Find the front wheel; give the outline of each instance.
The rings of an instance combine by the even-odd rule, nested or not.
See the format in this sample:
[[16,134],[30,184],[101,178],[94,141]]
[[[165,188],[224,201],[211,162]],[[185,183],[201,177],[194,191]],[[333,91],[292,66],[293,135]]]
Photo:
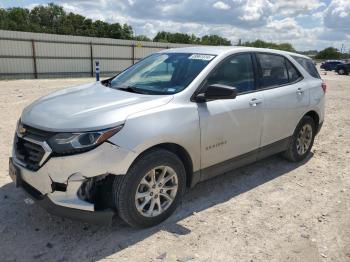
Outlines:
[[313,145],[316,132],[316,126],[314,120],[309,116],[304,116],[299,123],[296,128],[292,137],[288,149],[282,154],[286,159],[292,162],[296,162],[301,161],[307,157]]
[[180,202],[185,189],[186,179],[185,169],[181,161],[176,155],[169,151],[161,149],[157,149],[145,154],[138,159],[131,167],[125,176],[121,181],[116,179],[113,188],[114,203],[120,217],[131,226],[138,227],[147,227],[156,225],[169,217],[174,211]]

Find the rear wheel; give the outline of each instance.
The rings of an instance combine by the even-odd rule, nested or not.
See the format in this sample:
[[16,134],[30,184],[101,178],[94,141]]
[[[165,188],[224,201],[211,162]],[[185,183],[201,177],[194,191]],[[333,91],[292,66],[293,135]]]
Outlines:
[[316,128],[314,120],[309,116],[304,116],[301,120],[297,126],[293,135],[288,149],[283,153],[284,157],[290,161],[295,162],[301,161],[307,157],[312,148],[316,132]]
[[121,181],[116,181],[113,186],[114,203],[120,217],[131,226],[140,227],[148,227],[158,224],[169,217],[174,211],[180,202],[185,189],[186,178],[185,169],[180,159],[170,151],[161,149],[151,151],[142,156],[135,162]]
[[343,69],[339,69],[338,72],[339,75],[343,75],[346,74],[345,70]]

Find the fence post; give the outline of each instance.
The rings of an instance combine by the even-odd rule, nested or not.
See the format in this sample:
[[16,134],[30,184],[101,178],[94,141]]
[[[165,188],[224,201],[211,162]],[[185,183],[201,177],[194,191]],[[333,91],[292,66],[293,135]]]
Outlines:
[[96,74],[96,81],[99,81],[100,79],[100,72],[99,61],[94,62],[96,63],[96,70],[95,68]]
[[31,40],[32,44],[32,56],[33,60],[34,74],[34,78],[37,79],[38,77],[37,67],[36,54],[35,43],[34,39]]
[[135,43],[133,43],[132,46],[132,63],[135,64]]
[[95,76],[94,75],[94,70],[93,55],[93,45],[91,41],[90,43],[90,54],[91,70],[91,77]]

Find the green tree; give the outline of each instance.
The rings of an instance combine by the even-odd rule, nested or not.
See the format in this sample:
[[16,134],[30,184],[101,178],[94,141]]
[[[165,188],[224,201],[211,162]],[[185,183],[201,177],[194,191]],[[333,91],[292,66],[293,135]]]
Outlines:
[[[66,14],[63,8],[52,3],[51,3],[46,6],[38,6],[33,8],[30,12],[30,24],[34,24],[36,29],[40,28],[40,32],[49,33],[58,33],[60,27],[61,27],[66,16]],[[27,10],[29,13],[28,9],[24,9],[20,8],[23,10]]]
[[195,44],[200,44],[201,39],[193,34],[191,34],[190,39],[190,43]]
[[96,33],[97,34],[93,36],[100,37],[107,37],[108,33],[108,25],[107,23],[100,20],[98,20],[94,22],[93,25],[92,25]]
[[160,33],[159,31],[155,37],[154,37],[153,41],[156,42],[175,43],[191,44],[191,42],[192,36],[182,33],[173,33],[162,31]]
[[156,36],[153,39],[154,42],[169,42],[168,39],[168,35],[169,33],[162,31],[160,32],[158,32]]
[[28,9],[18,8],[11,8],[7,10],[7,12],[6,16],[7,20],[4,24],[8,27],[8,30],[23,31],[28,31],[30,28],[30,22],[29,11]]
[[339,59],[343,56],[342,55],[336,48],[332,47],[328,47],[318,53],[315,57],[317,59]]
[[271,42],[266,42],[262,40],[259,39],[253,42],[249,42],[249,41],[242,44],[244,46],[260,48],[266,48],[282,50],[286,51],[295,52],[295,50],[293,46],[289,43],[284,43],[278,44]]
[[193,34],[189,35],[190,34],[180,33],[173,33],[162,31],[157,33],[153,40],[155,42],[178,43],[189,44],[214,45],[231,45],[231,43],[228,39],[221,37],[217,35],[206,35],[201,38],[197,37]]
[[67,14],[62,7],[51,3],[45,6],[41,5],[35,7],[31,10],[24,8],[18,8],[0,9],[0,29],[7,30],[21,31],[47,33],[62,34],[86,36],[99,37],[105,37],[123,39],[132,39],[133,35],[132,27],[126,24],[122,25],[118,23],[114,23],[112,24],[97,20],[98,21],[93,21],[79,14],[71,13]]
[[4,9],[0,8],[0,28],[8,28],[8,24],[7,11]]
[[123,24],[122,29],[122,38],[125,39],[132,39],[133,37],[132,38],[133,34],[133,30],[132,27],[126,24]]
[[144,35],[137,35],[139,36],[135,36],[133,39],[137,41],[153,41],[151,39]]
[[289,43],[282,43],[277,45],[278,47],[278,49],[291,52],[295,52],[295,50],[293,46]]
[[200,44],[207,45],[212,45],[217,46],[221,45],[226,46],[230,46],[231,44],[231,43],[228,39],[221,37],[217,35],[206,35],[202,37],[200,41]]

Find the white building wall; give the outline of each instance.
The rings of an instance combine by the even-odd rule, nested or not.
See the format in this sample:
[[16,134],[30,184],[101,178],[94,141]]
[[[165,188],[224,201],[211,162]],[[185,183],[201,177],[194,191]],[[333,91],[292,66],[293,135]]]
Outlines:
[[146,42],[142,42],[130,40],[125,40],[63,35],[23,32],[0,30],[0,79],[17,78],[41,78],[91,76],[95,73],[94,64],[96,60],[100,61],[101,75],[114,75],[128,67],[139,60],[155,52],[168,48],[189,46],[188,45],[164,43]]

